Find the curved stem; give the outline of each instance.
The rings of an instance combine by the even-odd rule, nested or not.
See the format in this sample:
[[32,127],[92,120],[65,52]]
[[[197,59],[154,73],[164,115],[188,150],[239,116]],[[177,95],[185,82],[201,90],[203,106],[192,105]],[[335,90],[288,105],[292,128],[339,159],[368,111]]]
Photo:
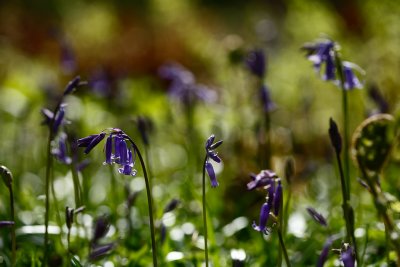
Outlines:
[[150,181],[146,170],[145,163],[141,154],[138,148],[131,138],[130,137],[126,135],[126,137],[130,142],[137,153],[138,156],[140,161],[144,176],[145,180],[147,196],[149,213],[150,224],[151,236],[152,247],[153,265],[155,267],[157,267],[157,256],[156,245],[155,232],[153,214],[152,194],[150,185]]
[[207,226],[206,207],[206,202],[205,179],[205,168],[206,162],[208,157],[206,156],[204,161],[202,175],[202,195],[203,221],[204,233],[205,253],[205,257],[206,267],[208,267],[209,262],[208,257],[208,237]]

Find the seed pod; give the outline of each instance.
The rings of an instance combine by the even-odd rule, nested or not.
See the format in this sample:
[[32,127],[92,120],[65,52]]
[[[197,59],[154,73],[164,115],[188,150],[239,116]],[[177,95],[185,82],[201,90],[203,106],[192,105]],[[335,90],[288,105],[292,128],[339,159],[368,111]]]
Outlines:
[[11,172],[8,168],[4,166],[0,166],[0,174],[5,184],[8,188],[11,188],[12,186],[13,177]]

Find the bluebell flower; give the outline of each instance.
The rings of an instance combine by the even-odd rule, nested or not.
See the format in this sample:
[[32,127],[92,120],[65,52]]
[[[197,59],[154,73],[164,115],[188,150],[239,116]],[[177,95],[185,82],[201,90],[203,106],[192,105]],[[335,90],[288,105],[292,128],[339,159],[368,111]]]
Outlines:
[[330,236],[325,243],[320,255],[318,259],[317,265],[315,266],[319,267],[323,267],[328,257],[330,248],[331,248],[332,244],[332,239]]
[[275,172],[274,172],[270,170],[263,170],[258,174],[257,175],[251,174],[250,176],[252,179],[252,181],[247,184],[247,189],[249,190],[253,190],[257,188],[263,188],[271,183],[271,179],[272,180],[278,177]]
[[[120,174],[133,176],[136,175],[136,171],[134,168],[136,156],[136,152],[131,143],[129,147],[127,143],[128,136],[121,130],[116,128],[113,128],[109,131],[104,150],[105,152],[105,160],[104,164],[118,164],[119,166],[118,170]],[[77,141],[78,147],[84,147],[86,148],[84,152],[87,154],[97,145],[104,139],[107,134],[106,132],[101,132],[100,134],[96,134],[88,136],[89,137],[82,138]]]
[[205,86],[197,83],[194,76],[192,72],[180,65],[175,63],[169,63],[171,64],[166,64],[160,67],[159,72],[160,77],[170,82],[169,88],[169,92],[170,96],[179,100],[186,105],[192,105],[196,100],[200,100],[208,103],[216,101],[216,93]]
[[368,89],[368,93],[369,97],[373,100],[378,107],[378,112],[373,112],[376,113],[388,113],[389,111],[389,105],[388,103],[383,96],[376,85],[370,85]]
[[211,186],[213,187],[217,187],[218,185],[218,181],[217,181],[213,166],[210,162],[210,159],[220,164],[221,160],[217,154],[214,150],[215,149],[219,147],[223,142],[222,140],[218,141],[219,142],[214,143],[215,137],[216,136],[212,135],[207,139],[205,146],[206,152],[206,156],[205,165],[204,167],[208,174],[211,182]]
[[333,51],[335,43],[330,40],[321,40],[321,41],[314,43],[305,44],[301,49],[306,50],[307,54],[307,59],[313,62],[316,72],[319,73],[321,68],[322,64],[327,64],[326,68],[325,79],[334,79],[334,75],[331,75],[334,70],[334,51]]
[[307,207],[306,209],[310,216],[318,223],[323,226],[327,227],[327,225],[328,225],[326,220],[322,214],[318,213],[315,209],[311,207]]
[[67,136],[65,133],[61,133],[58,139],[58,146],[52,149],[52,154],[62,163],[68,165],[72,163],[72,161],[71,157],[68,156],[67,146],[66,141],[67,143]]
[[255,75],[261,78],[265,77],[266,67],[266,61],[264,52],[260,49],[256,49],[254,50],[249,52],[245,60],[247,66],[250,71]]
[[98,217],[95,221],[93,231],[93,235],[91,241],[92,244],[95,244],[108,233],[110,227],[110,223],[108,217],[106,216],[100,216],[102,217]]
[[181,202],[179,199],[173,198],[172,200],[167,203],[167,205],[165,205],[163,212],[164,213],[170,212],[177,208],[178,206]]
[[354,70],[356,70],[361,73],[364,74],[364,72],[360,67],[353,63],[345,61],[342,62],[344,78],[345,82],[344,83],[344,88],[347,90],[351,90],[355,88],[356,88],[360,89],[364,87],[357,77],[354,72]]
[[257,225],[254,221],[252,225],[252,226],[254,230],[265,233],[268,232],[267,227],[267,222],[269,217],[270,209],[271,209],[270,205],[267,204],[269,203],[264,203],[261,208],[260,213],[259,225]]
[[340,258],[344,265],[344,267],[354,267],[355,265],[355,260],[354,253],[352,248],[348,243],[344,244],[342,249],[341,252]]

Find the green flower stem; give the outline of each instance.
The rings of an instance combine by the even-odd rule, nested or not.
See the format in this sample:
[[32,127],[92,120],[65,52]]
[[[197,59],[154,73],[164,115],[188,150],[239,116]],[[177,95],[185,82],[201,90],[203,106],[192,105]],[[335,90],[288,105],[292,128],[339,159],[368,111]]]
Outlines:
[[342,206],[346,228],[346,242],[351,242],[354,248],[354,250],[357,262],[359,262],[357,247],[357,245],[354,233],[354,223],[352,217],[352,209],[346,194],[347,190],[346,189],[346,185],[342,164],[339,153],[336,153],[336,156],[338,164],[341,182],[341,188],[343,201]]
[[50,198],[49,200],[51,179],[53,168],[53,157],[51,153],[51,144],[54,138],[56,133],[55,133],[53,128],[56,116],[61,107],[63,97],[61,97],[53,113],[54,115],[49,124],[49,131],[46,154],[47,152],[47,159],[45,179],[45,226],[44,249],[44,255],[43,266],[47,266],[48,262],[48,243],[49,239],[48,230],[49,221],[50,205]]
[[14,224],[11,228],[11,233],[12,251],[12,266],[15,266],[16,258],[16,242],[15,223],[15,214],[14,199],[14,195],[12,185],[9,187],[10,199],[10,203],[11,219],[14,223]]
[[287,267],[291,267],[291,266],[288,254],[286,248],[283,238],[282,231],[280,226],[278,226],[277,229],[279,240],[280,246],[283,253],[286,264]]
[[266,139],[265,142],[266,142],[265,146],[265,168],[268,169],[271,167],[271,135],[270,131],[271,127],[271,122],[270,113],[268,112],[264,112],[265,114],[265,125],[264,123]]
[[206,182],[205,175],[205,166],[208,158],[207,154],[204,160],[202,176],[202,196],[203,216],[203,225],[204,231],[205,255],[205,259],[206,267],[210,266],[209,265],[208,254],[208,235],[207,226],[206,207],[206,193],[205,186]]
[[148,177],[144,160],[138,148],[131,138],[127,135],[126,137],[130,142],[132,145],[134,150],[136,151],[140,161],[144,176],[146,187],[149,215],[150,222],[151,240],[152,249],[153,263],[153,267],[157,267],[157,253],[156,246],[155,231],[153,215],[153,204],[152,195],[149,177]]
[[82,190],[80,185],[78,173],[76,169],[76,163],[74,159],[71,165],[71,170],[73,181],[74,192],[75,202],[75,208],[79,208],[82,204],[82,199],[81,192]]
[[[50,193],[50,178],[53,166],[53,158],[51,154],[51,144],[53,137],[53,132],[51,128],[50,130],[47,147],[47,162],[46,166],[45,187],[45,226],[44,247],[44,254],[43,267],[47,266],[48,260],[48,242],[49,238],[48,231],[49,220],[50,204],[49,197]],[[50,127],[52,127],[53,123],[50,123]]]

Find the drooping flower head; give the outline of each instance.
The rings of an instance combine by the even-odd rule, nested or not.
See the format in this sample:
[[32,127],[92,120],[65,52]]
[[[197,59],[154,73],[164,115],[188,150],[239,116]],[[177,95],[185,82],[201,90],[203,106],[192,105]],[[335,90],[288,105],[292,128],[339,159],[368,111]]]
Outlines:
[[[321,73],[321,68],[325,65],[325,69],[321,77],[323,80],[328,81],[329,80],[334,82],[337,86],[341,87],[345,90],[351,90],[355,88],[361,89],[363,86],[355,74],[353,70],[357,70],[359,73],[364,75],[365,73],[360,67],[353,63],[346,61],[342,61],[338,58],[337,53],[337,44],[331,40],[326,39],[322,39],[314,43],[307,43],[301,48],[306,51],[307,59],[313,62],[314,68],[318,75]],[[338,72],[338,67],[343,72],[343,87],[338,80],[338,76],[340,79],[340,70]]]
[[207,139],[205,146],[206,152],[206,156],[205,165],[204,167],[208,174],[211,182],[211,186],[213,187],[217,187],[218,185],[218,181],[217,181],[213,166],[210,161],[210,159],[217,163],[218,163],[222,162],[218,155],[214,150],[215,149],[219,147],[223,142],[222,140],[218,141],[214,143],[215,137],[216,136],[212,135]]
[[266,62],[265,53],[260,49],[256,49],[249,52],[245,60],[247,67],[252,73],[260,78],[264,78],[266,71]]
[[68,165],[72,163],[72,159],[71,158],[68,154],[67,145],[67,136],[63,131],[58,138],[58,146],[55,146],[51,151],[54,156],[62,163]]
[[276,109],[276,105],[272,100],[270,95],[270,91],[268,87],[266,85],[262,85],[260,89],[260,98],[264,113],[265,112],[270,112],[275,110]]
[[216,101],[216,93],[212,90],[211,90],[206,86],[197,83],[194,74],[182,66],[176,63],[170,63],[164,65],[160,67],[159,72],[160,77],[170,82],[169,89],[169,95],[173,98],[180,100],[183,104],[188,105],[192,105],[195,101],[199,100],[208,103]]
[[335,44],[332,40],[322,40],[314,43],[308,43],[303,45],[302,49],[306,51],[307,59],[313,62],[314,68],[319,75],[322,65],[325,64],[325,74],[322,76],[324,80],[335,80],[334,51],[333,51]]
[[108,134],[104,131],[99,134],[91,135],[87,137],[79,139],[77,142],[79,147],[85,147],[84,153],[87,154],[97,145],[108,135],[104,149],[105,153],[105,160],[104,164],[117,164],[121,167],[118,170],[120,174],[127,175],[136,175],[136,170],[132,167],[134,167],[136,155],[136,151],[133,147],[133,145],[129,142],[130,138],[121,130],[116,128],[108,129]]

